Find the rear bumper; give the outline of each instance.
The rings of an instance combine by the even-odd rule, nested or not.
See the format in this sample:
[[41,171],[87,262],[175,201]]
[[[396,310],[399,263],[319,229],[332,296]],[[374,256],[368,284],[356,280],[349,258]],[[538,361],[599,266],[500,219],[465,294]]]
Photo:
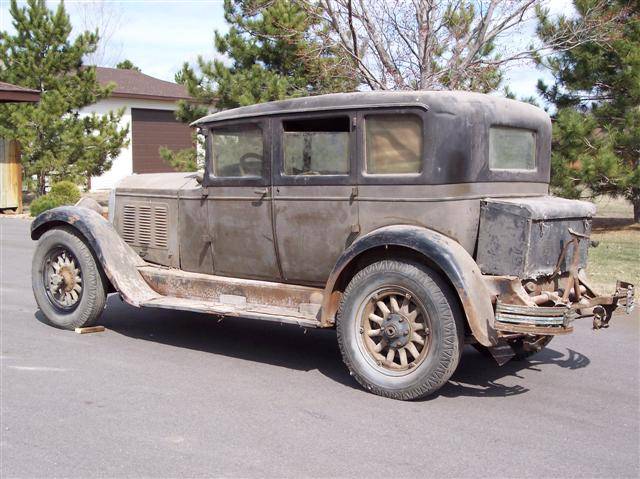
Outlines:
[[619,280],[616,285],[616,291],[610,295],[596,295],[592,297],[583,297],[578,301],[564,305],[547,306],[510,304],[498,298],[496,302],[495,323],[496,330],[509,334],[514,333],[540,335],[553,335],[570,333],[573,329],[572,322],[582,318],[592,318],[594,330],[608,327],[613,312],[622,307],[628,315],[635,307],[635,290],[633,285]]

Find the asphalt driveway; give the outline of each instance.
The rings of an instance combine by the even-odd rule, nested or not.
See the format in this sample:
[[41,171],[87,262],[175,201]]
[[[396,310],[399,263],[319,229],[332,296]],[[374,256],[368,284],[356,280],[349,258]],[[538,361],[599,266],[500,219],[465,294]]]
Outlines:
[[554,338],[549,347],[527,362],[513,362],[501,367],[467,347],[458,371],[438,395],[419,402],[399,402],[377,397],[361,390],[342,365],[334,333],[235,319],[220,322],[203,315],[157,310],[136,310],[112,296],[101,322],[108,331],[84,336],[44,325],[31,293],[30,266],[34,245],[28,237],[28,220],[0,217],[0,347],[1,477],[194,477],[217,476],[269,477],[332,476],[367,477],[552,477],[638,477],[640,473],[640,331],[638,314],[615,317],[609,330],[592,332],[589,322],[577,323],[575,335]]

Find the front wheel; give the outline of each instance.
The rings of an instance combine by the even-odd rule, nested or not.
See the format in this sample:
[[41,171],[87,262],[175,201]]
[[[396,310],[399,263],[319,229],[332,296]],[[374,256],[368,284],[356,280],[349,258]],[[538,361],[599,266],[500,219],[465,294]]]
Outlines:
[[71,329],[90,325],[103,311],[106,301],[105,281],[90,249],[72,230],[57,228],[45,232],[39,240],[32,262],[32,287],[37,304],[48,321],[57,327]]
[[422,265],[408,262],[384,260],[367,266],[354,276],[345,291],[337,319],[337,336],[343,359],[350,372],[361,385],[375,394],[396,399],[408,400],[423,397],[433,393],[446,383],[457,367],[464,343],[464,325],[457,301],[449,287],[436,272]]

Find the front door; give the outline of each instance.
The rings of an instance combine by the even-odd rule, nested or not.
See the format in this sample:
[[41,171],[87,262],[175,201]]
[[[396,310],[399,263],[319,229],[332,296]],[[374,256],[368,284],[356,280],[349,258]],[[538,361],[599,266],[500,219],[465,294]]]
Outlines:
[[279,253],[284,279],[290,282],[323,285],[340,255],[359,232],[355,184],[355,141],[352,127],[354,116],[346,112],[337,114],[299,117],[284,117],[274,121],[276,145],[276,155],[274,181],[274,215]]
[[270,183],[271,162],[270,139],[267,121],[242,122],[218,128],[214,126],[208,135],[209,161],[206,179],[207,210],[213,255],[214,270],[216,274],[234,277],[279,280],[280,276],[273,233],[272,214],[272,199]]

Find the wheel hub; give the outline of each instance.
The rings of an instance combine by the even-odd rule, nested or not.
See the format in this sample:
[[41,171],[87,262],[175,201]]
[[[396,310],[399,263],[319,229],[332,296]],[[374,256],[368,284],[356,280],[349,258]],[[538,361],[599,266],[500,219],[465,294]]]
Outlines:
[[44,275],[47,289],[47,293],[53,305],[60,309],[67,310],[75,308],[79,302],[82,294],[82,275],[76,259],[71,253],[64,249],[60,248],[51,251],[45,261]]
[[381,326],[383,339],[384,338],[391,348],[400,348],[408,344],[410,329],[409,321],[400,314],[392,313],[383,322]]
[[386,373],[402,374],[418,366],[426,357],[429,349],[430,341],[430,319],[421,303],[412,296],[411,292],[399,287],[384,287],[372,292],[362,305],[360,311],[359,339],[370,360],[379,368],[384,369]]

